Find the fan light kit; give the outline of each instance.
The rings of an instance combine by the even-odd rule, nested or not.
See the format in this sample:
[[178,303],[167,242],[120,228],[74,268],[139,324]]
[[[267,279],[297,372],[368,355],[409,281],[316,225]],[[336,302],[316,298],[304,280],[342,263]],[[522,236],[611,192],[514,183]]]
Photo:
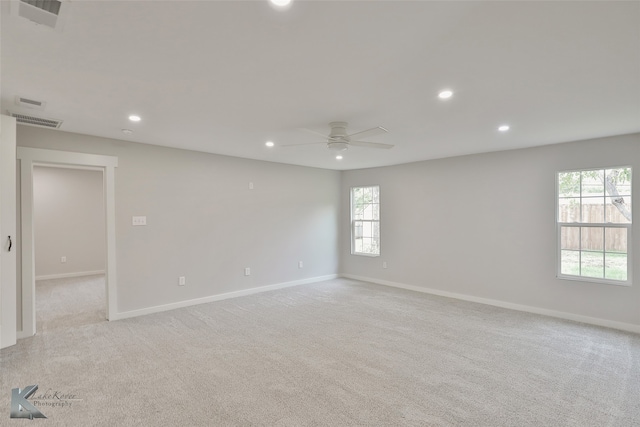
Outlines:
[[129,120],[133,122],[137,122],[141,121],[141,117],[136,115],[130,115],[129,118]]
[[324,144],[329,150],[336,151],[342,151],[346,150],[352,146],[367,148],[384,149],[391,149],[395,145],[380,143],[363,141],[359,139],[376,135],[387,133],[388,130],[380,126],[363,131],[350,134],[347,133],[347,122],[331,122],[329,125],[331,130],[329,134],[327,135],[308,129],[306,131],[323,137],[327,141],[303,144],[293,144],[285,145],[285,147],[310,145],[319,144]]

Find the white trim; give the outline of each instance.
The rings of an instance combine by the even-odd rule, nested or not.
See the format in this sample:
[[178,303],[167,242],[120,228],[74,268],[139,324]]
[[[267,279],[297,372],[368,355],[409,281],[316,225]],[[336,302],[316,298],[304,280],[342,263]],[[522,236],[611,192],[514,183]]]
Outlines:
[[31,337],[35,334],[31,334],[30,331],[25,331],[24,329],[21,331],[17,331],[17,338],[18,340]]
[[640,325],[633,324],[592,317],[536,307],[512,303],[496,300],[455,293],[417,286],[366,277],[347,274],[341,274],[340,277],[366,282],[424,293],[488,305],[519,311],[543,315],[578,322],[636,333],[640,333]]
[[[1,115],[0,120],[0,206],[0,233],[0,317],[0,348],[8,347],[16,344],[17,318],[16,314],[17,308],[16,302],[17,298],[16,288],[17,280],[17,263],[19,235],[16,226],[16,162],[16,118]],[[8,249],[8,236],[12,236],[13,246],[9,253]]]
[[109,320],[119,320],[167,311],[196,305],[245,296],[285,288],[335,279],[339,276],[336,274],[321,276],[276,284],[242,290],[188,300],[157,306],[149,307],[141,309],[117,313]]
[[63,278],[81,277],[86,276],[101,275],[105,275],[105,270],[98,270],[96,271],[91,271],[79,272],[67,273],[47,275],[35,276],[35,281],[43,280],[47,280]]
[[54,164],[72,166],[93,166],[102,168],[107,167],[118,167],[118,157],[81,153],[23,147],[17,147],[18,159],[25,160],[29,160],[33,162],[42,162],[45,164]]
[[18,333],[21,338],[32,336],[36,334],[35,281],[33,215],[33,166],[63,166],[71,168],[82,168],[93,167],[103,171],[106,226],[106,274],[105,278],[107,319],[111,320],[117,311],[117,286],[115,240],[115,169],[118,165],[118,157],[24,147],[17,147],[17,156],[21,165],[21,216],[22,298],[22,331]]

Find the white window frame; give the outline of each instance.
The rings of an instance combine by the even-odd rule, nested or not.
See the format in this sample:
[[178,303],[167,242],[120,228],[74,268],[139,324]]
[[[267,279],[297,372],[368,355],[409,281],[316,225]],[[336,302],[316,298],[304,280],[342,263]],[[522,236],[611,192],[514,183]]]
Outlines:
[[[356,222],[363,222],[378,223],[378,230],[380,230],[380,208],[381,204],[380,193],[380,185],[363,185],[361,186],[355,186],[350,188],[350,219],[351,223],[350,227],[351,231],[351,254],[353,255],[373,257],[379,257],[381,252],[381,236],[378,236],[378,252],[376,253],[357,252],[355,243],[356,237],[355,228],[356,230]],[[356,219],[354,217],[354,189],[363,189],[365,188],[377,188],[378,196],[378,220],[368,220]]]
[[[613,223],[609,222],[601,223],[580,222],[582,217],[580,214],[580,221],[570,222],[560,222],[559,214],[560,190],[559,176],[562,173],[601,171],[613,169],[633,168],[630,166],[613,166],[609,167],[589,168],[557,171],[555,177],[556,183],[555,200],[557,248],[557,270],[556,274],[558,279],[589,282],[612,285],[623,286],[632,286],[632,267],[633,263],[632,248],[632,243],[633,239],[632,232],[632,222],[626,223]],[[627,230],[627,281],[576,275],[570,275],[561,273],[562,263],[561,234],[562,227],[597,228],[622,228]],[[632,194],[633,184],[633,171],[632,169],[631,188],[630,194]],[[581,184],[579,198],[582,199],[582,186]],[[578,251],[581,258],[582,250]],[[633,198],[631,204],[633,213]],[[608,197],[605,190],[605,194],[604,198]]]

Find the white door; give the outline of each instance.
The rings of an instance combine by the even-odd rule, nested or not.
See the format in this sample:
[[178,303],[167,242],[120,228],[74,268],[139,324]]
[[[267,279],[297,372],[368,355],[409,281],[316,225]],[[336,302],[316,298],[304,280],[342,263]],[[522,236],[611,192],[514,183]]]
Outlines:
[[16,274],[16,185],[16,119],[2,114],[0,124],[0,349],[16,344],[16,318],[17,306],[16,291],[17,287]]

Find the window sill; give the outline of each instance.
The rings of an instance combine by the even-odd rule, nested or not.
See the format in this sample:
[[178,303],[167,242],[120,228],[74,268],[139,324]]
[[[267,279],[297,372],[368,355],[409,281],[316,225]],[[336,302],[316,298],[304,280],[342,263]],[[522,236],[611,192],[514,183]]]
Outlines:
[[576,281],[594,283],[606,285],[610,285],[626,287],[632,287],[632,280],[622,281],[594,278],[582,276],[557,275],[557,279],[561,280]]
[[379,257],[380,255],[381,254],[376,254],[360,253],[356,253],[352,252],[351,255],[359,256],[370,257]]

